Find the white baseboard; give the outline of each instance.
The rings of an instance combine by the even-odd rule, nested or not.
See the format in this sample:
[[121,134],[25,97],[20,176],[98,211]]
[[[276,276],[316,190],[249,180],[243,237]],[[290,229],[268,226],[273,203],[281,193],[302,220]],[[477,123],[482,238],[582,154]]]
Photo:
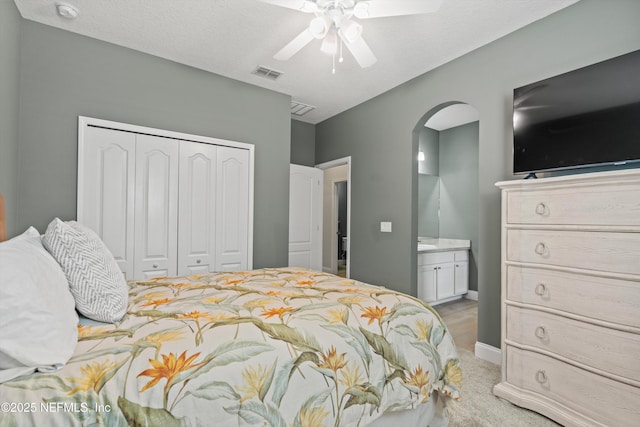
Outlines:
[[478,293],[477,291],[469,290],[465,296],[466,299],[475,300],[473,301],[478,301]]
[[479,358],[490,362],[498,365],[502,365],[502,356],[501,349],[497,348],[481,342],[476,342],[475,347],[475,356]]

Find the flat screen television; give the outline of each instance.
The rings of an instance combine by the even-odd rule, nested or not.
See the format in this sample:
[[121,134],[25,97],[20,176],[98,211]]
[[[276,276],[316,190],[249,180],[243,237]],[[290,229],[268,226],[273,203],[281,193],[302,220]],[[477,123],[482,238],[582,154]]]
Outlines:
[[552,171],[602,165],[616,165],[640,161],[640,50],[514,89],[513,106],[513,119],[514,139],[513,144],[514,174],[519,174]]

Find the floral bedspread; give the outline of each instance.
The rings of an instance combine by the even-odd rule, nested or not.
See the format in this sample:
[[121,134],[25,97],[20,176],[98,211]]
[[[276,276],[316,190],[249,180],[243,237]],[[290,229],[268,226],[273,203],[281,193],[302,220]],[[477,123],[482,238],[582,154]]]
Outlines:
[[438,315],[428,305],[415,298],[388,289],[309,270],[286,268],[229,273],[214,273],[130,283],[130,300],[127,314],[119,324],[84,323],[79,326],[79,341],[74,355],[65,367],[54,374],[33,374],[0,385],[0,425],[99,425],[114,426],[137,425],[163,426],[202,425],[231,426],[241,425],[314,427],[319,426],[364,426],[386,412],[409,409],[429,400],[434,390],[458,400],[461,383],[460,363],[451,337]]

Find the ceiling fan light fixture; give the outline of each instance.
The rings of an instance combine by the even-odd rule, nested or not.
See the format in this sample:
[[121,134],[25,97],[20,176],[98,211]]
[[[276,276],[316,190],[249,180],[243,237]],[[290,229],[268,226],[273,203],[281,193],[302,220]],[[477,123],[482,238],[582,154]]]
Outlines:
[[353,14],[356,18],[361,19],[365,19],[369,17],[369,2],[367,1],[361,1],[357,3],[356,4],[353,9]]
[[336,55],[338,48],[338,39],[335,31],[329,31],[324,38],[321,45],[320,50],[325,53],[332,55]]
[[327,34],[330,26],[327,18],[322,16],[312,19],[309,25],[309,30],[315,39],[320,39],[324,38]]
[[302,12],[309,13],[315,13],[318,9],[317,5],[315,2],[311,1],[303,1],[303,3],[300,9]]
[[362,31],[362,25],[356,22],[349,19],[343,19],[340,25],[340,33],[341,37],[345,39],[347,42],[352,43],[356,41],[361,37]]

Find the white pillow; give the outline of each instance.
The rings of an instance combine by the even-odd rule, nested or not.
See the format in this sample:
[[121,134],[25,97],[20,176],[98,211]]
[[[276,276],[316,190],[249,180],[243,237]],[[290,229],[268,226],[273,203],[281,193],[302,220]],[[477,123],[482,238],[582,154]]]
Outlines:
[[43,247],[39,233],[35,228],[31,227],[21,235],[0,244],[0,384],[22,375],[29,374],[37,370],[49,372],[61,368],[73,354],[77,341],[78,316],[74,308],[74,300],[69,290],[66,278],[59,265]]
[[99,237],[91,230],[74,221],[64,222],[56,217],[49,225],[43,239],[44,246],[59,263],[67,278],[71,292],[75,300],[76,309],[86,317],[97,321],[114,323],[120,321],[126,312],[128,301],[128,287],[124,277],[111,253]]

